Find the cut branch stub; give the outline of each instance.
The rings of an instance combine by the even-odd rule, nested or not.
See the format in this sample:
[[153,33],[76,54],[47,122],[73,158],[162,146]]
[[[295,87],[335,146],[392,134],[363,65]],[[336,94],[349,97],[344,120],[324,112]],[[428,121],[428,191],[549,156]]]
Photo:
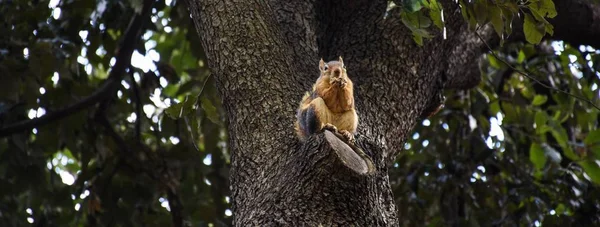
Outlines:
[[[368,142],[364,137],[357,138],[356,146],[347,144],[341,135],[330,131],[311,135],[303,144],[299,144],[290,154],[287,160],[272,167],[273,171],[265,171],[266,179],[259,189],[257,201],[246,206],[251,207],[247,213],[242,213],[235,221],[236,226],[366,226],[397,226],[396,213],[386,168],[383,167],[383,160],[376,154],[381,154],[381,149]],[[362,150],[375,154],[376,163]]]
[[367,156],[362,149],[353,145],[348,144],[342,140],[344,139],[340,134],[326,130],[324,134],[326,140],[341,162],[347,167],[357,173],[363,175],[373,173],[375,170],[373,162],[370,157]]

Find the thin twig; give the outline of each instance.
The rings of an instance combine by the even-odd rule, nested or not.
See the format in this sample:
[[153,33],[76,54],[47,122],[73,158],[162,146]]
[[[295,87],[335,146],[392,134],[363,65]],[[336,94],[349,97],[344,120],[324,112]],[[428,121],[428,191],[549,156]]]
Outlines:
[[[194,138],[194,136],[193,129],[189,128],[191,127],[191,125],[187,116],[184,116],[184,120],[187,126],[188,127],[186,127],[190,134],[191,140],[193,145],[196,150],[196,151],[200,151],[199,147],[196,142],[196,138]],[[195,104],[196,108],[199,106],[200,100],[201,95],[202,95],[205,88],[209,79],[211,78],[212,74],[211,72],[205,79],[205,80],[203,83],[201,90],[197,96],[197,99]]]
[[205,82],[204,80],[203,85],[198,95],[197,96],[196,106],[198,106],[199,101],[200,103],[200,98],[203,93],[207,83],[210,78],[211,78],[212,74],[211,72],[205,79]]
[[486,41],[482,38],[480,34],[476,31],[475,33],[478,37],[486,46],[490,51],[491,54],[497,59],[502,62],[510,68],[516,72],[528,78],[538,84],[548,89],[563,93],[567,95],[575,98],[581,101],[589,103],[592,106],[598,110],[600,110],[600,107],[599,107],[590,100],[570,93],[553,87],[544,83],[524,72],[516,68],[497,55],[492,49]]
[[192,144],[197,152],[200,152],[199,146],[197,145],[195,136],[193,132],[192,125],[191,127],[191,123],[186,115],[185,117],[184,115],[184,119],[185,123],[187,126],[186,128],[189,133],[191,138]]
[[176,190],[172,188],[168,188],[167,191],[167,198],[171,212],[172,219],[173,225],[175,227],[180,227],[184,226],[184,223],[183,208],[181,200],[176,191]]

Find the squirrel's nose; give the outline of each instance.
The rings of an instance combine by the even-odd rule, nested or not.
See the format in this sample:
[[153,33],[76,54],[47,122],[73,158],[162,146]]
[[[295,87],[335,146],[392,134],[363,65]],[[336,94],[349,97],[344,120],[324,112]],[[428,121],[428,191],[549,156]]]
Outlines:
[[339,77],[341,74],[341,69],[337,68],[336,68],[333,73],[334,73],[335,78],[336,77]]

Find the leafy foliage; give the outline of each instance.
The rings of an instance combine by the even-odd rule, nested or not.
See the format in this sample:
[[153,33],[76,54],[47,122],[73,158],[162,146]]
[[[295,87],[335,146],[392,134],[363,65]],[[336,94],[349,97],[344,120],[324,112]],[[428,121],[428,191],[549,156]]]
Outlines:
[[[467,23],[474,29],[489,23],[500,38],[507,39],[520,13],[527,41],[541,46],[519,43],[508,44],[483,59],[483,82],[475,89],[467,91],[448,91],[446,108],[417,127],[390,172],[399,211],[404,225],[442,225],[449,222],[461,225],[530,225],[537,222],[546,225],[599,225],[600,196],[598,192],[600,147],[599,111],[589,103],[550,88],[559,89],[598,104],[598,90],[600,71],[600,53],[591,48],[541,40],[554,29],[546,20],[557,15],[551,0],[507,1],[461,1],[457,2]],[[98,104],[42,126],[0,138],[0,226],[21,226],[30,224],[68,226],[143,226],[148,225],[167,226],[180,216],[194,226],[231,225],[228,176],[229,160],[224,113],[206,62],[206,58],[186,8],[181,1],[159,1],[154,5],[151,17],[143,24],[145,31],[138,40],[131,64],[117,90]],[[13,0],[0,3],[1,32],[0,41],[0,128],[43,116],[83,99],[102,87],[114,62],[132,15],[141,12],[144,1]],[[419,44],[432,36],[431,27],[444,28],[444,7],[435,0],[403,0],[394,2],[400,7],[401,18]],[[517,71],[523,72],[546,85],[535,82]]]
[[[99,104],[46,125],[0,139],[0,226],[23,226],[29,223],[59,226],[117,225],[136,226],[154,225],[165,226],[171,225],[174,213],[178,212],[195,226],[209,224],[230,225],[228,181],[228,154],[223,122],[220,117],[222,110],[206,64],[206,60],[186,7],[181,1],[160,1],[154,4],[152,15],[143,25],[146,32],[136,41],[132,64],[117,90]],[[59,110],[88,96],[101,88],[106,79],[133,15],[141,12],[144,1],[42,1],[14,0],[0,3],[0,31],[4,34],[0,39],[0,128]],[[186,107],[183,120],[171,118],[166,108],[170,105]],[[203,89],[200,108],[190,108],[201,89]]]
[[[599,110],[584,100],[580,100],[553,89],[560,89],[589,100],[598,106],[598,89],[600,72],[590,60],[599,57],[600,51],[584,46],[577,48],[561,42],[542,42],[539,47],[528,44],[514,44],[506,45],[495,53],[500,59],[491,54],[486,55],[482,69],[484,81],[476,88],[469,91],[448,91],[447,96],[452,97],[446,104],[446,108],[438,115],[423,121],[405,147],[406,151],[401,154],[391,172],[398,200],[401,217],[412,217],[404,222],[407,226],[418,220],[431,225],[443,223],[456,223],[460,226],[466,225],[483,226],[491,224],[505,226],[539,224],[553,226],[594,226],[600,224],[598,188],[600,184],[596,143],[600,139],[598,119]],[[541,83],[537,83],[515,70],[526,72]]]
[[[539,44],[544,36],[553,34],[553,26],[548,22],[547,18],[554,18],[557,14],[553,0],[510,0],[506,1],[484,0],[474,0],[468,1],[462,0],[458,0],[459,7],[463,17],[472,29],[477,29],[489,23],[502,41],[511,35],[514,23],[523,23],[523,31],[528,42],[534,44]],[[413,38],[416,43],[421,46],[423,45],[423,38],[432,38],[427,29],[431,26],[431,21],[440,29],[444,30],[444,20],[443,16],[444,8],[437,0],[398,0],[394,1],[390,1],[390,6],[388,10],[398,5],[402,6],[400,13],[404,24],[412,31]],[[452,10],[451,6],[446,8],[446,10]]]

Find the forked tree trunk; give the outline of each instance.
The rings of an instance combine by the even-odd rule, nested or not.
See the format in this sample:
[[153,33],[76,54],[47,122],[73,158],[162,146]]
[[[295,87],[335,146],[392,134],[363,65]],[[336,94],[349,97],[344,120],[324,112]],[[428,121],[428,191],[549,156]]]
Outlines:
[[[454,85],[469,86],[478,82],[477,77],[461,76],[466,74],[473,75],[471,68],[454,66],[475,61],[480,54],[476,48],[469,49],[476,41],[473,36],[463,32],[462,20],[458,14],[447,17],[449,31],[459,34],[444,42],[439,38],[423,47],[416,46],[410,34],[399,20],[397,10],[385,17],[387,1],[316,2],[308,1],[271,1],[265,2],[201,0],[189,0],[190,9],[204,46],[228,115],[230,144],[232,153],[231,182],[234,222],[235,226],[266,226],[276,224],[288,226],[304,225],[313,226],[393,226],[399,223],[388,177],[387,170],[419,116],[430,105],[439,105],[437,98],[443,87],[445,78],[460,76],[464,83]],[[304,92],[308,90],[318,77],[318,62],[321,57],[329,60],[342,55],[348,68],[349,77],[354,81],[356,103],[360,121],[357,136],[357,145],[369,155],[362,156],[329,132],[314,135],[304,144],[298,141],[293,130],[295,111]],[[452,61],[447,56],[458,53],[463,57]]]
[[[388,178],[387,169],[403,146],[405,139],[421,115],[433,106],[439,105],[442,88],[471,88],[479,82],[478,59],[484,46],[475,34],[468,29],[454,0],[440,0],[443,5],[447,38],[438,33],[421,48],[415,44],[410,33],[402,23],[397,8],[386,13],[387,1],[380,0],[333,1],[289,0],[252,1],[228,0],[188,0],[191,13],[205,49],[227,112],[231,152],[231,186],[235,226],[267,226],[279,224],[287,226],[393,226],[398,224],[398,218]],[[360,121],[357,134],[357,145],[369,155],[360,156],[329,132],[313,135],[304,145],[296,139],[293,125],[296,109],[302,96],[318,78],[318,59],[331,60],[343,55],[349,76],[355,84],[355,100]],[[562,17],[597,17],[597,9],[577,14],[564,12]],[[490,27],[478,30],[486,39],[493,38]],[[567,28],[556,26],[557,33]],[[556,0],[559,6],[567,0]],[[587,35],[598,36],[594,30]]]

